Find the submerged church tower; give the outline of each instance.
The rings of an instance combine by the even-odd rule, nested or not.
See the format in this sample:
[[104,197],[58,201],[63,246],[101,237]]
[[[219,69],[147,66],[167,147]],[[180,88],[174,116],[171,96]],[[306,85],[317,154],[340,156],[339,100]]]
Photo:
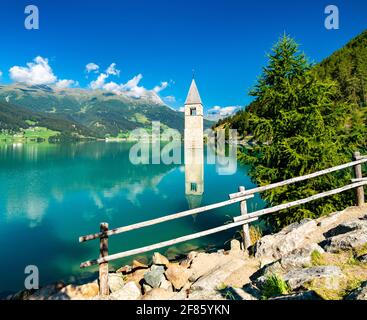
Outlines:
[[189,207],[190,209],[200,206],[202,201],[202,196],[204,192],[204,163],[203,120],[203,107],[199,93],[194,79],[193,78],[185,104],[185,128],[184,139],[185,161],[185,192]]
[[203,107],[199,93],[194,78],[191,83],[191,84],[184,108],[185,114],[185,125],[184,138],[185,148],[203,148]]

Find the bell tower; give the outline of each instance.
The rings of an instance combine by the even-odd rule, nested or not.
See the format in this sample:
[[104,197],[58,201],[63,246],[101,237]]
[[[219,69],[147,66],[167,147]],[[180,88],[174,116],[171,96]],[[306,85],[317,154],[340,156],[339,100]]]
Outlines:
[[184,140],[185,148],[198,148],[203,149],[203,107],[199,93],[194,78],[191,83],[187,98],[186,99],[184,108],[185,112],[185,119]]

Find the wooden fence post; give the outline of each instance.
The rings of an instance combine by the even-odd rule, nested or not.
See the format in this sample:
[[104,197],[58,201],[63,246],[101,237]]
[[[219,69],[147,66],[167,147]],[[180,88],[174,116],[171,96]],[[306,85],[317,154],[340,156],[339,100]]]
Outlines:
[[[357,204],[359,207],[364,206],[365,202],[364,191],[364,187],[362,186],[357,188],[356,189],[356,196]],[[355,174],[355,178],[357,179],[361,179],[363,178],[362,171],[362,166],[363,165],[359,164],[355,166],[354,165]],[[354,152],[353,155],[353,160],[360,160],[361,158],[360,152]]]
[[[247,250],[251,245],[251,241],[250,237],[249,226],[248,224],[244,224],[242,228],[243,228],[243,249],[246,253],[247,251]],[[247,205],[246,200],[244,200],[240,202],[240,208],[241,214],[242,216],[246,216],[248,213],[247,209]],[[243,192],[245,191],[245,187],[244,186],[240,186],[239,188],[239,192]]]
[[[108,267],[108,262],[104,262],[99,264],[99,279],[100,291],[100,295],[109,295],[108,274],[109,274]],[[106,235],[100,237],[100,258],[107,256],[108,256],[108,236]],[[104,233],[108,231],[108,223],[101,223],[100,226],[100,233]]]

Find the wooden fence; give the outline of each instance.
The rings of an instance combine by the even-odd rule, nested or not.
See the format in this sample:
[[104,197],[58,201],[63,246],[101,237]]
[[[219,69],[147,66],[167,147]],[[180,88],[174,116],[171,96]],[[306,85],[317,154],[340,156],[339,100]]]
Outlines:
[[[362,164],[367,162],[367,156],[361,156],[359,152],[353,153],[353,161],[348,163],[323,170],[310,174],[294,178],[264,186],[247,190],[241,185],[238,192],[229,195],[229,200],[224,201],[201,207],[192,209],[158,218],[155,219],[113,229],[109,229],[108,223],[100,223],[100,232],[79,237],[79,242],[83,242],[96,239],[100,239],[100,254],[99,258],[81,263],[80,267],[83,268],[94,265],[99,265],[100,295],[109,295],[108,276],[108,262],[118,259],[139,254],[195,239],[220,232],[232,228],[242,227],[243,231],[243,246],[244,250],[248,249],[250,245],[249,224],[262,216],[303,204],[352,189],[356,189],[356,205],[361,206],[365,205],[364,194],[364,187],[367,183],[367,178],[363,178],[362,173]],[[234,217],[233,222],[214,228],[188,235],[147,246],[118,253],[112,254],[108,254],[108,240],[110,236],[146,227],[184,217],[205,212],[222,207],[231,205],[236,203],[240,203],[240,216]],[[351,183],[342,187],[321,193],[302,199],[249,213],[247,209],[247,200],[253,197],[255,193],[259,193],[279,187],[288,185],[345,169],[354,167],[355,179],[352,179]]]

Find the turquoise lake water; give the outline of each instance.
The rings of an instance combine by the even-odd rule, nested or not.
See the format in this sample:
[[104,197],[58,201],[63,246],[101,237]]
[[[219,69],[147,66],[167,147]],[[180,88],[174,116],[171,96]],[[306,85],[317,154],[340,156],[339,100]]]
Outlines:
[[[59,280],[80,282],[95,275],[96,268],[79,269],[80,263],[87,260],[97,258],[99,254],[99,240],[78,243],[78,237],[99,231],[100,222],[108,222],[111,228],[122,226],[174,213],[200,205],[204,205],[228,199],[228,194],[236,191],[240,185],[250,188],[255,187],[248,176],[246,166],[238,166],[235,174],[223,175],[216,165],[204,163],[201,173],[203,178],[201,183],[185,181],[185,169],[186,178],[196,174],[197,169],[183,164],[155,164],[133,165],[129,159],[130,143],[112,142],[92,142],[76,144],[20,144],[0,145],[0,239],[1,255],[4,259],[0,265],[0,295],[23,289],[25,276],[24,270],[27,265],[36,265],[39,269],[41,286]],[[239,204],[234,205],[111,237],[109,241],[110,253],[115,253],[186,235],[220,225],[231,220],[233,216],[239,215]],[[171,247],[164,248],[159,251],[171,258],[194,249],[224,248],[237,231],[235,229]],[[124,265],[137,258],[143,261],[149,258],[151,253],[112,262],[112,267]],[[258,196],[248,201],[249,212],[263,207],[263,203]],[[195,192],[200,195],[188,195],[187,186]]]

